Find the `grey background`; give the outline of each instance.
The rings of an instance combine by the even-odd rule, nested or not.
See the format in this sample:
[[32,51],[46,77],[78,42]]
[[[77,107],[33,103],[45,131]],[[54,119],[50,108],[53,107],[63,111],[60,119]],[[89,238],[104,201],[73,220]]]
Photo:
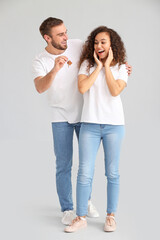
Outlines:
[[[47,240],[54,239],[58,240],[65,239],[110,239],[127,240],[159,238],[159,204],[160,200],[159,191],[159,170],[160,166],[159,161],[160,109],[159,84],[160,1],[152,0],[124,0],[118,1],[98,0],[72,1],[30,0],[26,1],[20,0],[0,0],[0,7],[0,95],[0,190],[0,224],[1,228],[0,235],[1,239],[30,239]],[[106,201],[106,181],[104,175],[104,169],[103,150],[101,145],[98,153],[94,178],[92,199],[100,213],[100,219],[88,219],[88,228],[78,233],[72,234],[63,233],[64,226],[60,223],[61,215],[55,185],[55,159],[52,148],[52,137],[49,112],[45,93],[40,95],[35,91],[31,71],[31,62],[35,55],[44,49],[45,43],[38,31],[40,23],[49,16],[59,17],[63,19],[68,30],[69,37],[85,40],[89,33],[96,27],[100,25],[106,25],[116,30],[121,36],[127,49],[128,61],[133,67],[133,73],[129,79],[128,86],[122,95],[126,121],[126,134],[122,150],[120,166],[121,186],[119,206],[117,214],[118,227],[116,233],[106,234],[102,230],[105,217]],[[73,197],[75,202],[76,177],[78,165],[78,148],[76,138],[74,139],[73,188]]]

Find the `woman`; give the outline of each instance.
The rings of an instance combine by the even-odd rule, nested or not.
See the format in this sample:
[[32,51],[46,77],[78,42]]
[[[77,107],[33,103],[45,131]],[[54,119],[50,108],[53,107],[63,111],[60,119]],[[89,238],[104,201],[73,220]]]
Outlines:
[[101,142],[101,140],[103,145],[105,158],[105,174],[107,178],[107,214],[104,227],[104,231],[115,231],[116,227],[115,217],[115,213],[117,209],[119,190],[119,162],[121,145],[124,135],[124,117],[122,103],[120,97],[120,93],[123,91],[127,84],[128,75],[125,64],[126,56],[124,45],[119,35],[115,31],[104,26],[101,26],[92,31],[87,40],[84,46],[80,61],[81,67],[80,67],[78,83],[79,91],[84,95],[84,103],[82,113],[81,126],[79,142],[79,168],[77,180],[77,217],[73,220],[72,224],[65,229],[66,232],[73,232],[88,225],[85,217],[87,214],[88,199],[91,191],[91,185],[93,177],[96,156]]

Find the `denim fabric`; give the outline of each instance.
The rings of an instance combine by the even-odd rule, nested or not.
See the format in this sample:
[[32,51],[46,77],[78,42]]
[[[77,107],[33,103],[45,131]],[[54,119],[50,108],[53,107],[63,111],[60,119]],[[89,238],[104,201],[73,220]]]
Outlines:
[[105,174],[107,178],[107,212],[109,213],[116,212],[118,203],[119,189],[119,164],[120,152],[122,140],[124,136],[124,125],[114,125],[102,124],[86,123],[82,123],[80,132],[79,141],[79,167],[77,181],[77,216],[84,216],[87,214],[88,204],[88,199],[91,191],[94,172],[95,163],[97,152],[99,148],[101,141],[103,145],[104,150],[105,162]]
[[73,210],[72,192],[71,173],[72,164],[73,146],[73,134],[75,130],[78,139],[79,137],[80,128],[81,124],[79,123],[74,124],[70,124],[67,122],[53,122],[52,125],[53,138],[54,146],[54,150],[56,158],[56,186],[59,199],[61,207],[61,211],[72,210]]

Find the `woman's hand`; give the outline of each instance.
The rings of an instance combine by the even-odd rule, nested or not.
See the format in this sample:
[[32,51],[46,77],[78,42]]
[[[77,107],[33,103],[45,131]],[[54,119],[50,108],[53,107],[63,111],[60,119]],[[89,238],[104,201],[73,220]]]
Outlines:
[[97,65],[101,70],[103,67],[103,63],[99,60],[95,51],[94,52],[94,58]]
[[111,46],[108,53],[108,56],[105,63],[106,64],[104,65],[109,67],[113,59],[113,52]]

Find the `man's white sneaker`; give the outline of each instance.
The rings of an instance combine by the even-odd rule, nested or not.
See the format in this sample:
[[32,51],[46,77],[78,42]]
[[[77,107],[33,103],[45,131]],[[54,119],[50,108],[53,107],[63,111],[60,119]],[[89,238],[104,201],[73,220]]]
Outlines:
[[61,222],[65,225],[67,225],[71,224],[71,223],[74,218],[74,214],[73,210],[67,210],[69,211],[65,211],[64,210],[63,215]]
[[87,216],[93,218],[99,217],[99,214],[97,210],[93,204],[92,203],[90,199],[88,202],[88,212]]

